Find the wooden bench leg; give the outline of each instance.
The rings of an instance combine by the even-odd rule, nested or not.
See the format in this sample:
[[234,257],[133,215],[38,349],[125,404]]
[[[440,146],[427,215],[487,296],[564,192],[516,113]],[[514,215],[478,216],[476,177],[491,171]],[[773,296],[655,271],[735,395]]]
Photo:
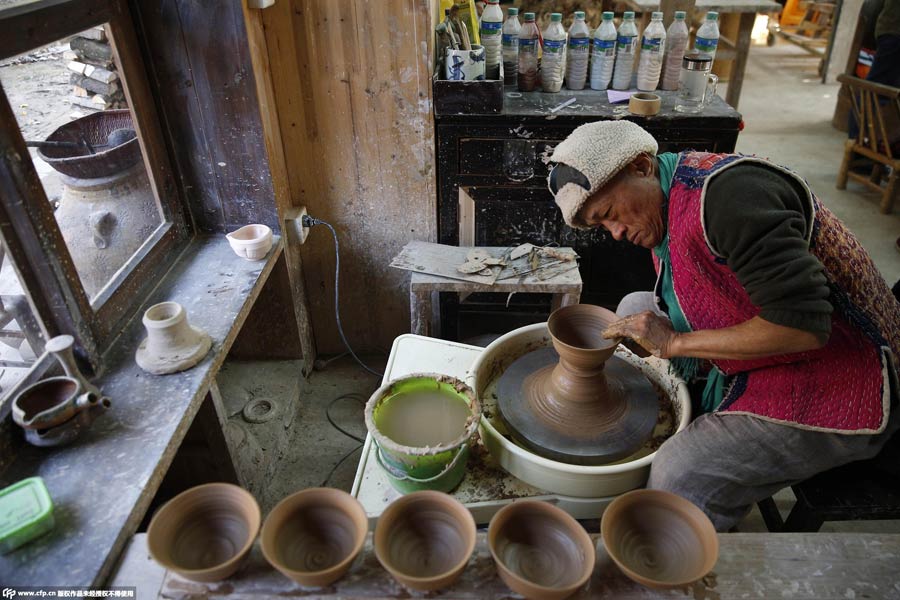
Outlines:
[[562,307],[577,304],[580,302],[580,294],[576,293],[565,293],[563,294],[555,294],[552,296],[551,307],[551,311],[554,311]]
[[428,336],[431,334],[432,305],[432,296],[430,290],[422,291],[416,291],[410,290],[410,329],[413,334]]
[[891,213],[897,196],[900,190],[897,185],[898,169],[893,167],[890,177],[889,175],[887,186],[884,192],[880,206],[880,213],[887,214]]
[[798,500],[792,509],[782,529],[783,532],[818,532],[824,522],[824,519],[809,509]]
[[846,187],[850,165],[853,155],[853,146],[854,142],[852,140],[848,140],[845,144],[844,156],[840,167],[836,184],[836,188],[842,190],[846,189]]
[[758,502],[757,505],[768,531],[773,532],[778,532],[783,531],[784,523],[773,497],[769,497]]

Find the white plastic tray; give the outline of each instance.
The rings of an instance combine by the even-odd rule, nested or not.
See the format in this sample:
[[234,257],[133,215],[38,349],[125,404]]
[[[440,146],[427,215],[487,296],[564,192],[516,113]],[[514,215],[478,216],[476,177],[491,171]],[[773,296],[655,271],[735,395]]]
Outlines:
[[[549,493],[526,484],[496,466],[487,464],[475,469],[471,459],[465,478],[453,495],[469,508],[478,524],[486,524],[500,508],[516,499],[529,498],[545,500],[556,504],[577,519],[598,518],[613,497],[597,498],[578,498]],[[427,372],[445,374],[464,380],[468,371],[483,349],[479,347],[410,334],[404,334],[395,339],[386,368],[383,382],[414,373]],[[367,435],[351,492],[363,505],[370,519],[376,519],[393,500],[400,496],[378,466],[371,452],[373,444],[371,437]]]

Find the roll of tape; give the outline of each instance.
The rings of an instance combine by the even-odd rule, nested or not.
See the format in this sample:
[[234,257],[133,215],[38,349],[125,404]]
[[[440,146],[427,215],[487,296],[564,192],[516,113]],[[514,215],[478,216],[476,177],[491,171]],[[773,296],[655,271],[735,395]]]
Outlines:
[[632,95],[629,100],[629,111],[633,114],[647,116],[655,115],[659,112],[661,105],[661,97],[652,93],[640,92]]

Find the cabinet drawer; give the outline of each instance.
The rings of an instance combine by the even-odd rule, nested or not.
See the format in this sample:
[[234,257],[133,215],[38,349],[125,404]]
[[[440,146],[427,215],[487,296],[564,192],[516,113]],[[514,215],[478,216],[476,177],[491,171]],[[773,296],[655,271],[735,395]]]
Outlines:
[[460,175],[494,176],[500,178],[499,184],[504,180],[518,183],[534,178],[546,178],[550,169],[545,161],[552,153],[554,148],[562,140],[532,139],[461,138],[459,142],[459,162],[458,167]]

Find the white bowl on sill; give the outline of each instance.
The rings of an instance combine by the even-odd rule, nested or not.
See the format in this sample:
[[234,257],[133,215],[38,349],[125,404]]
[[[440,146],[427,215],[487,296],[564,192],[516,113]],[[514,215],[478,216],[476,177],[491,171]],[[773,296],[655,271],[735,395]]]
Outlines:
[[230,245],[237,255],[248,260],[254,261],[264,259],[273,245],[273,236],[271,228],[265,225],[259,224],[250,224],[226,235]]

